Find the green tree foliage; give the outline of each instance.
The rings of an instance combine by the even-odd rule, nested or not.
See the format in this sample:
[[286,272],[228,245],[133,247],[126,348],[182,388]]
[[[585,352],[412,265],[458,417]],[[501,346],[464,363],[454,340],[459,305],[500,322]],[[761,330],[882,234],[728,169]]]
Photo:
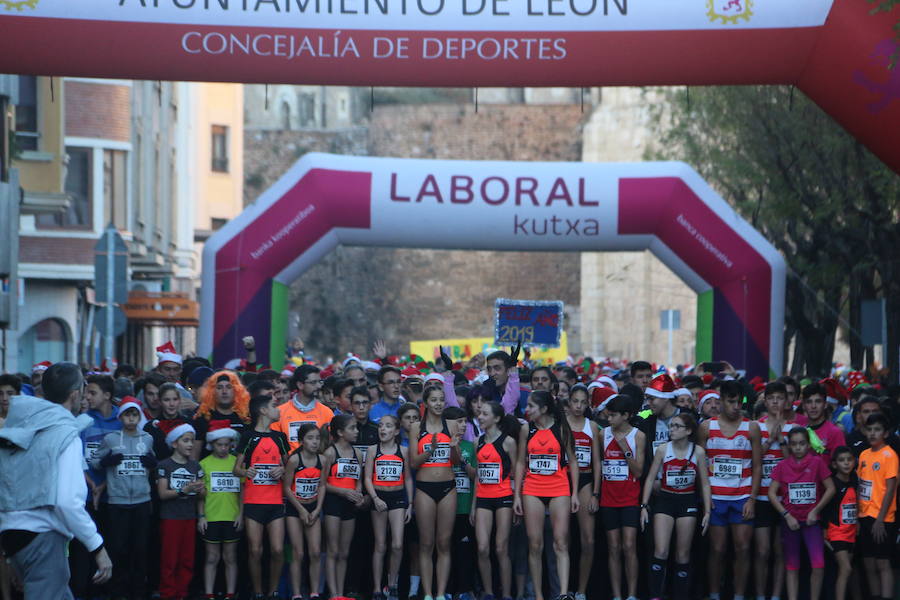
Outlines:
[[666,101],[654,104],[653,118],[662,134],[650,157],[684,160],[696,168],[729,202],[783,253],[789,265],[785,345],[795,342],[791,372],[823,375],[830,367],[841,313],[849,315],[851,347],[855,366],[862,367],[863,349],[855,332],[859,329],[859,302],[864,297],[885,296],[889,299],[889,336],[893,350],[890,364],[897,365],[900,340],[900,270],[895,249],[900,247],[900,178],[800,92],[787,87],[750,86],[679,89],[662,91]]
[[[872,10],[873,13],[884,12],[891,12],[895,7],[900,6],[900,0],[866,0],[875,7]],[[895,39],[900,44],[900,17],[894,25]],[[892,58],[891,68],[896,68],[898,56],[896,52]]]

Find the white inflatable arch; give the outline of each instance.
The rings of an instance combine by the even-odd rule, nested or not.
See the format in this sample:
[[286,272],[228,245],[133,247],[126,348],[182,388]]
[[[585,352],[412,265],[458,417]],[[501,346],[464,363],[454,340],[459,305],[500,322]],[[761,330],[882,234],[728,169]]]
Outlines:
[[638,163],[552,163],[419,160],[307,154],[258,200],[209,239],[203,253],[202,307],[199,351],[220,366],[242,352],[241,337],[251,332],[258,337],[258,361],[280,367],[286,342],[289,284],[339,244],[362,246],[396,246],[398,241],[417,248],[535,251],[627,251],[649,249],[698,294],[697,360],[726,360],[755,376],[781,373],[786,263],[776,249],[745,221],[690,167],[680,162]]

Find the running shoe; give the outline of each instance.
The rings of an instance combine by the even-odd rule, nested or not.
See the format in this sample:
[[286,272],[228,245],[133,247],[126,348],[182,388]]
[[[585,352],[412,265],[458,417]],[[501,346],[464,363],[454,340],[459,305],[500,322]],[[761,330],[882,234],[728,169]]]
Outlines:
[[586,600],[586,596],[585,594],[576,592],[574,595],[575,600]]
[[377,592],[372,594],[372,600],[387,600],[387,599],[386,595],[382,592]]
[[399,595],[398,586],[390,586],[386,588],[386,592],[387,600],[399,600]]

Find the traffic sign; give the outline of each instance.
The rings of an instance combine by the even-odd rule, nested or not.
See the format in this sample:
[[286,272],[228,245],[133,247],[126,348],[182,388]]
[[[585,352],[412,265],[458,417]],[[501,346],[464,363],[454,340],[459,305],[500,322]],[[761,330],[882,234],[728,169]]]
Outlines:
[[95,247],[95,290],[99,302],[107,304],[124,304],[127,300],[128,291],[127,284],[128,248],[123,239],[114,226],[109,225],[101,235]]
[[[94,323],[99,333],[105,337],[115,337],[124,333],[126,329],[127,319],[123,310],[117,306],[103,306],[97,312]],[[107,330],[110,322],[112,326],[112,331]],[[111,319],[109,313],[112,312]],[[112,354],[107,353],[112,357]]]
[[103,356],[115,359],[115,338],[125,332],[127,319],[119,306],[127,301],[127,272],[128,248],[115,226],[110,223],[101,235],[95,247],[95,283],[96,297],[102,308],[98,312],[95,318],[95,326],[104,338]]

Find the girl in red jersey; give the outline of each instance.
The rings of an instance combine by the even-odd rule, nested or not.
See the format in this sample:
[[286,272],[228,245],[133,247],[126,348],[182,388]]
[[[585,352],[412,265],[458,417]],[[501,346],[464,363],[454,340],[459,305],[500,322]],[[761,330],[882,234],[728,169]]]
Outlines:
[[[450,542],[456,515],[456,492],[455,477],[452,465],[460,462],[459,445],[461,434],[454,424],[449,424],[442,416],[445,405],[444,393],[440,386],[426,388],[423,397],[425,415],[421,422],[412,424],[410,431],[410,460],[412,468],[417,469],[415,484],[417,492],[414,497],[416,519],[419,536],[419,563],[425,600],[444,600],[450,570],[451,556]],[[437,554],[436,569],[432,569],[433,555],[436,547]]]
[[326,564],[326,579],[331,597],[343,596],[349,549],[355,530],[356,510],[364,504],[365,497],[362,492],[360,453],[353,447],[358,435],[357,422],[354,416],[349,414],[341,414],[333,418],[329,427],[334,443],[323,453],[323,468],[328,474],[326,482],[326,493],[323,508],[327,549]]
[[293,596],[293,600],[301,598],[301,567],[304,555],[304,538],[308,546],[310,599],[317,599],[320,586],[321,525],[320,515],[325,495],[327,472],[323,467],[319,452],[321,444],[321,432],[314,423],[308,423],[301,426],[297,434],[300,445],[288,458],[283,479],[283,492],[286,499],[286,526],[292,548],[290,571]]
[[516,515],[524,515],[529,544],[529,568],[534,588],[536,600],[543,600],[542,581],[542,560],[545,513],[549,509],[562,598],[572,598],[568,591],[570,570],[568,544],[570,514],[577,513],[580,505],[577,493],[571,493],[578,488],[578,468],[568,468],[568,464],[577,465],[572,434],[560,406],[548,391],[534,391],[530,396],[525,410],[531,426],[522,429],[519,437],[514,508]]
[[[400,421],[394,415],[385,415],[380,420],[378,426],[379,443],[368,447],[365,460],[364,483],[366,491],[373,500],[372,524],[374,537],[374,548],[372,560],[374,587],[373,600],[384,600],[388,597],[397,598],[400,563],[402,558],[404,533],[404,525],[411,520],[411,509],[409,498],[413,492],[407,450],[399,445]],[[383,589],[381,585],[388,524],[391,530],[391,549],[388,574],[388,586]]]
[[638,572],[636,541],[639,518],[640,477],[643,469],[646,438],[643,433],[630,425],[629,420],[632,416],[629,399],[621,395],[611,398],[607,407],[609,427],[603,429],[602,456],[602,480],[600,508],[607,539],[609,569],[613,600],[621,600],[621,562],[624,554],[625,569],[629,600],[636,599]]
[[649,520],[648,504],[655,484],[659,480],[660,492],[656,499],[653,521],[654,551],[649,580],[649,591],[652,600],[662,599],[665,584],[666,570],[673,528],[677,530],[676,561],[677,569],[672,598],[676,600],[688,600],[690,590],[690,551],[702,501],[701,533],[705,535],[709,522],[711,507],[711,495],[706,466],[706,454],[702,447],[692,441],[698,426],[694,418],[687,413],[681,413],[674,416],[669,424],[669,442],[658,447],[644,484],[641,508],[641,529]]
[[[484,600],[494,600],[493,579],[490,555],[492,539],[495,548],[500,574],[501,587],[504,600],[510,600],[512,591],[512,569],[509,553],[509,539],[513,515],[513,495],[511,482],[517,451],[516,440],[520,424],[514,417],[505,415],[503,407],[496,401],[485,401],[480,404],[477,416],[480,428],[485,433],[478,439],[476,451],[477,470],[476,491],[476,500],[473,504],[470,519],[476,530],[479,569],[484,590]],[[496,534],[491,535],[496,522]]]
[[272,423],[278,421],[279,411],[273,398],[265,396],[256,396],[250,402],[251,428],[243,432],[237,446],[237,456],[233,473],[244,479],[242,500],[249,555],[248,565],[256,598],[263,598],[262,559],[263,534],[267,534],[271,553],[268,588],[270,593],[276,593],[283,563],[284,519],[284,502],[281,481],[284,470],[284,462],[290,450],[285,434],[270,429]]
[[581,384],[575,384],[569,392],[567,420],[573,435],[579,472],[578,491],[580,507],[577,515],[580,537],[580,552],[579,580],[575,596],[576,600],[585,600],[587,587],[593,563],[594,549],[595,514],[599,507],[601,477],[600,458],[600,437],[598,425],[587,417],[590,415],[590,399],[587,387]]
[[824,515],[827,523],[826,538],[829,547],[833,553],[838,569],[835,585],[835,600],[845,600],[847,586],[852,570],[853,552],[858,530],[857,513],[857,492],[858,480],[856,472],[856,459],[851,449],[845,445],[835,449],[832,455],[831,467],[833,474],[831,478],[834,484],[836,492],[832,500],[826,508]]

